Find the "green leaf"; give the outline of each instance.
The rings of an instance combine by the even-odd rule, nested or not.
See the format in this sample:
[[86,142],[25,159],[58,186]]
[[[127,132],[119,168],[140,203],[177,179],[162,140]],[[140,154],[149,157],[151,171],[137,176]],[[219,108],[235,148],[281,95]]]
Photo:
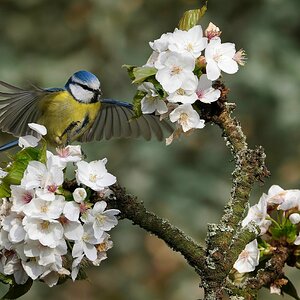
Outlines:
[[202,73],[203,69],[198,67],[197,64],[193,72],[199,79],[203,73],[203,71]]
[[0,198],[4,198],[9,197],[11,193],[10,190],[10,184],[6,183],[2,183],[1,185],[0,183]]
[[7,285],[7,284],[12,285],[14,281],[13,280],[11,276],[2,274],[1,272],[0,275],[0,282],[1,282]]
[[46,163],[47,159],[47,142],[43,139],[42,138],[41,147],[39,151],[39,156],[38,160],[43,163]]
[[28,279],[26,283],[22,285],[12,285],[9,290],[1,299],[1,300],[12,299],[16,299],[22,296],[27,293],[30,289],[32,285],[33,281],[32,279]]
[[24,172],[28,165],[30,161],[35,160],[39,161],[44,160],[46,153],[46,146],[43,146],[42,149],[34,148],[27,148],[22,150],[17,153],[13,159],[13,162],[4,171],[8,172],[7,176],[3,178],[0,187],[0,197],[10,197],[10,185],[16,185],[20,184],[21,180],[23,177]]
[[207,9],[207,2],[209,1],[206,1],[204,5],[199,9],[190,10],[185,12],[179,22],[179,29],[183,30],[187,30],[186,31],[198,24],[199,20],[202,18],[205,13]]
[[135,117],[136,118],[140,117],[142,115],[141,106],[141,101],[145,95],[145,92],[137,91],[137,92],[134,97],[133,100],[133,109]]
[[122,68],[126,68],[129,76],[132,81],[135,79],[133,72],[133,71],[136,67],[137,66],[129,65],[124,64],[123,66],[122,64]]
[[133,69],[133,73],[134,77],[133,83],[137,84],[140,83],[144,82],[146,79],[156,74],[157,70],[156,68],[152,67],[137,67]]
[[154,86],[159,95],[162,99],[167,97],[168,96],[166,92],[164,90],[161,85],[154,77],[150,77],[147,81],[147,82],[151,82]]
[[296,225],[292,224],[289,220],[286,220],[285,224],[280,227],[274,227],[270,228],[270,231],[273,237],[274,238],[278,240],[284,238],[285,238],[288,243],[293,243],[297,236],[297,230]]
[[288,280],[288,283],[281,288],[282,292],[285,293],[293,298],[297,300],[300,300],[300,298],[299,297],[296,289],[292,282],[285,276],[283,277]]
[[7,284],[1,282],[0,285],[0,297],[4,298],[3,297],[6,293],[7,295],[8,289],[9,291],[10,286],[11,285]]

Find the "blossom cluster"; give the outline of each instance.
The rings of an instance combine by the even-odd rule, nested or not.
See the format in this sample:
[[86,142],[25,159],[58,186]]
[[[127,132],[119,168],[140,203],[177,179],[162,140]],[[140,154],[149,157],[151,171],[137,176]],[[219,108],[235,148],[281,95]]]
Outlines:
[[[239,256],[233,267],[240,273],[246,273],[254,271],[261,261],[264,260],[265,256],[269,256],[276,248],[279,244],[288,245],[300,249],[300,227],[298,226],[300,223],[300,189],[285,190],[278,185],[274,185],[269,188],[268,194],[263,194],[258,203],[249,208],[248,214],[242,222],[242,226],[244,227],[250,224],[254,224],[260,228],[260,236],[248,244]],[[299,258],[295,257],[296,264],[295,266],[299,268],[300,266],[297,262]],[[280,289],[276,289],[273,285],[272,291],[280,292]],[[294,251],[294,253],[298,253],[300,251]]]
[[[92,203],[90,199],[91,194],[97,192],[103,200],[109,191],[108,187],[116,182],[116,178],[107,171],[106,167],[107,159],[89,162],[84,161],[80,146],[67,146],[66,148],[58,149],[56,154],[45,150],[45,159],[29,161],[19,183],[10,185],[10,196],[1,199],[0,214],[0,272],[5,275],[12,275],[16,284],[23,284],[30,278],[34,280],[42,280],[50,286],[56,285],[60,277],[70,277],[75,280],[82,264],[90,263],[97,266],[106,258],[106,251],[112,247],[112,242],[108,233],[118,222],[116,216],[120,211],[113,209],[106,209],[107,203],[103,201]],[[28,136],[20,138],[19,143],[25,150],[34,148],[26,148],[38,144],[42,134],[46,134],[45,129],[38,124],[30,124],[31,128],[38,131],[38,137]],[[65,190],[63,186],[65,170],[70,163],[75,165],[75,169],[77,185],[70,191]],[[3,181],[10,171],[1,170],[0,175]]]
[[220,38],[221,32],[214,24],[210,23],[204,34],[201,25],[197,25],[187,30],[176,29],[173,33],[164,33],[161,37],[149,44],[153,51],[148,61],[144,67],[155,68],[155,79],[163,89],[164,95],[160,94],[156,83],[152,81],[142,83],[137,89],[145,94],[141,102],[141,110],[143,114],[157,113],[163,117],[168,116],[171,122],[176,123],[178,127],[184,132],[197,128],[203,128],[206,122],[200,118],[195,106],[196,101],[209,104],[218,100],[221,94],[220,90],[213,88],[213,81],[218,79],[221,75],[221,71],[231,74],[238,72],[238,64],[244,65],[244,51],[235,51],[235,44],[231,43],[222,43]]

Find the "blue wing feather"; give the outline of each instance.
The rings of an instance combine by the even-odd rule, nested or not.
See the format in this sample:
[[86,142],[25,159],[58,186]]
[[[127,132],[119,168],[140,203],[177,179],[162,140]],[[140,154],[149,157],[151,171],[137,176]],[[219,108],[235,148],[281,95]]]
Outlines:
[[14,140],[14,141],[9,142],[1,146],[0,147],[0,152],[3,151],[9,150],[10,149],[18,145],[18,140]]
[[44,91],[49,92],[56,92],[65,91],[65,89],[63,88],[58,88],[55,87],[51,88],[47,88],[43,89]]
[[126,102],[113,99],[101,99],[101,103],[103,103],[115,105],[124,107],[128,108],[132,110],[133,109],[133,105],[130,103]]

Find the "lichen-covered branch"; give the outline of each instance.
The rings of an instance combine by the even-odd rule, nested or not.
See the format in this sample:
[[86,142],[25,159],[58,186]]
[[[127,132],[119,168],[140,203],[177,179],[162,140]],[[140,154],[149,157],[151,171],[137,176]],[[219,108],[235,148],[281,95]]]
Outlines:
[[138,201],[137,198],[131,195],[127,194],[125,189],[115,184],[112,188],[115,194],[116,200],[109,202],[111,206],[120,210],[121,212],[121,218],[126,218],[130,220],[135,224],[138,225],[145,230],[154,234],[158,237],[166,242],[170,248],[182,254],[190,265],[200,274],[205,262],[205,250],[178,228],[172,225],[166,220],[159,217],[153,213],[146,210],[142,202]]
[[[206,242],[207,242],[207,253],[206,266],[204,273],[203,287],[205,288],[206,295],[206,299],[222,299],[222,290],[225,286],[225,280],[239,254],[246,244],[252,240],[257,236],[257,232],[253,231],[243,232],[240,235],[240,224],[246,213],[249,203],[250,193],[256,181],[262,181],[269,173],[265,166],[265,154],[263,148],[249,149],[246,138],[238,121],[231,116],[235,104],[226,103],[226,93],[222,102],[216,103],[216,109],[202,110],[202,114],[206,119],[216,124],[221,128],[226,144],[230,149],[235,161],[235,169],[232,174],[233,178],[232,185],[231,198],[225,208],[223,216],[219,224],[209,224]],[[223,92],[225,87],[221,85]]]

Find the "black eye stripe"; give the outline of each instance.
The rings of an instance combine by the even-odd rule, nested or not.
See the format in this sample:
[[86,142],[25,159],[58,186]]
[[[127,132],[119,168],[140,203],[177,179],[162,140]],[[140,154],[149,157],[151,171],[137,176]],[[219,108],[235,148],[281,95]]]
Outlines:
[[100,91],[91,88],[88,86],[84,84],[76,82],[72,81],[74,82],[70,82],[73,83],[75,85],[79,85],[80,86],[84,89],[85,89],[94,93],[98,93]]

